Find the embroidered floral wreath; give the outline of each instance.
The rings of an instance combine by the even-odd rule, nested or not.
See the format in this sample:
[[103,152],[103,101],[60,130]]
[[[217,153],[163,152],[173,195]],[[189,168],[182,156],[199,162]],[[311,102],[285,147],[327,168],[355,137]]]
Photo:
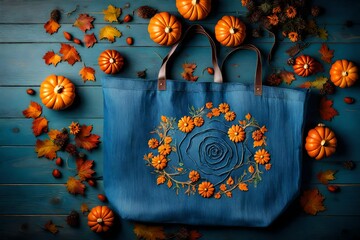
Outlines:
[[[211,101],[204,106],[198,109],[191,107],[188,116],[184,116],[178,121],[171,117],[161,116],[160,125],[151,133],[157,135],[148,141],[148,145],[151,151],[144,155],[144,160],[157,176],[157,186],[166,183],[169,188],[175,188],[177,195],[180,189],[184,189],[188,195],[197,193],[205,198],[214,197],[219,200],[223,194],[232,198],[232,193],[236,188],[244,192],[248,191],[249,184],[256,186],[261,179],[262,169],[271,170],[270,153],[265,149],[267,128],[259,125],[249,112],[243,120],[233,123],[237,117],[235,112],[231,110],[229,104],[221,103],[218,107],[214,107]],[[252,141],[252,150],[247,146],[249,141]]]

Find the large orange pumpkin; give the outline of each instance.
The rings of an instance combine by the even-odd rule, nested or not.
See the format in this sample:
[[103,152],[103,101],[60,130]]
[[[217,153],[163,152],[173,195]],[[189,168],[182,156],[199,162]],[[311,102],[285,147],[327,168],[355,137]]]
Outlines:
[[337,144],[337,139],[334,132],[323,124],[317,124],[319,125],[314,128],[309,130],[308,134],[306,138],[305,148],[309,156],[316,159],[317,160],[319,160],[325,157],[329,157],[331,155],[335,153]]
[[230,47],[234,47],[240,45],[244,40],[246,36],[246,27],[244,23],[238,18],[233,16],[223,16],[217,23],[215,27],[215,36],[218,42],[225,46]]
[[182,26],[181,24],[176,17],[172,15],[167,12],[160,12],[155,15],[151,18],[149,23],[148,26],[148,30],[150,37],[154,42],[159,44],[168,46],[172,45],[178,41],[180,39],[182,31]]
[[40,84],[40,97],[44,105],[49,108],[55,110],[61,110],[66,108],[70,106],[73,102],[75,98],[75,87],[73,83],[68,79],[63,76],[50,75]]
[[122,68],[124,64],[124,59],[122,55],[117,51],[115,50],[111,50],[107,49],[100,54],[98,58],[98,62],[100,69],[106,73],[107,74],[115,74],[119,72]]
[[201,20],[207,17],[211,10],[211,0],[176,0],[176,6],[178,10],[179,13],[185,18],[191,21]]
[[306,77],[315,73],[317,69],[318,64],[315,59],[309,56],[305,55],[300,55],[302,56],[298,56],[295,60],[295,64],[293,66],[294,73],[295,73],[300,76],[305,77]]
[[338,60],[334,63],[332,65],[330,71],[330,78],[334,85],[338,86],[342,88],[349,87],[353,85],[355,83],[358,78],[358,69],[356,65],[352,62],[344,59],[342,60]]
[[112,210],[109,207],[105,206],[97,206],[93,208],[92,208],[89,214],[88,215],[88,225],[91,229],[93,231],[98,233],[107,231],[113,226],[114,222],[114,214]]

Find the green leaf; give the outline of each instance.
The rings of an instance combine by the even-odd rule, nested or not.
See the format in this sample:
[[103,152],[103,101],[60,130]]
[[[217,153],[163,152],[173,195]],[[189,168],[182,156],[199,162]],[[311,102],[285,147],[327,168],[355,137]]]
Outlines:
[[324,84],[328,81],[328,78],[327,78],[323,76],[319,76],[311,83],[311,87],[316,88],[320,90],[322,89]]
[[328,35],[327,31],[323,28],[319,28],[318,31],[318,37],[322,39],[322,40],[326,40],[328,39]]

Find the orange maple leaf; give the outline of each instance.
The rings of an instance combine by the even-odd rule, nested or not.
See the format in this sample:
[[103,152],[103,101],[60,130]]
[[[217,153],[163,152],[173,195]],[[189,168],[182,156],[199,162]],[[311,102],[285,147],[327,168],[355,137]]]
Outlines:
[[326,98],[327,97],[322,97],[320,101],[320,107],[319,109],[320,113],[320,117],[324,120],[330,121],[338,114],[337,110],[332,107],[333,103],[333,101]]
[[95,81],[95,69],[92,69],[94,68],[84,66],[79,72],[79,74],[82,78],[84,82],[89,81]]
[[81,158],[77,158],[79,159],[76,159],[76,163],[77,167],[78,175],[81,181],[91,178],[92,178],[92,175],[96,172],[92,169],[94,160],[85,160]]
[[52,233],[53,234],[57,234],[59,232],[58,227],[51,221],[53,220],[49,220],[49,221],[45,223],[44,228],[47,231]]
[[57,152],[60,148],[60,147],[54,144],[52,140],[47,139],[43,141],[38,139],[36,143],[35,152],[37,152],[37,156],[39,157],[43,157],[43,156],[51,160],[55,158],[56,158],[56,150]]
[[76,20],[73,25],[74,26],[78,27],[81,31],[86,32],[88,30],[92,29],[94,27],[92,23],[95,19],[87,14],[79,14],[78,18]]
[[67,189],[69,193],[74,194],[79,194],[84,195],[85,185],[79,180],[73,177],[69,177],[66,184]]
[[99,138],[101,137],[95,134],[91,134],[91,132],[93,128],[91,125],[87,126],[86,125],[82,125],[80,129],[79,133],[76,134],[75,138],[75,142],[77,146],[83,148],[87,150],[91,150],[94,148],[98,147],[99,142],[100,144]]
[[48,131],[48,120],[44,117],[40,117],[33,120],[33,122],[32,127],[34,135],[37,136],[41,135],[43,133]]
[[39,117],[42,113],[42,107],[38,103],[31,101],[30,104],[27,109],[26,109],[22,112],[25,117],[28,118],[34,118],[34,119]]
[[51,129],[48,133],[48,135],[51,140],[55,140],[60,133],[61,135],[61,131],[55,129]]
[[318,211],[324,211],[325,209],[323,202],[325,198],[320,193],[318,189],[310,189],[312,190],[308,190],[304,191],[300,199],[300,204],[305,212],[312,215],[316,215]]
[[68,44],[61,43],[61,48],[59,52],[63,55],[62,58],[62,60],[66,61],[71,65],[72,65],[76,62],[81,60],[80,56],[77,51],[76,48]]
[[150,226],[142,224],[140,224],[136,223],[133,230],[135,234],[139,239],[152,240],[162,240],[166,239],[166,235],[162,226]]
[[51,19],[49,21],[44,24],[44,27],[47,33],[52,34],[56,32],[57,32],[60,27],[60,24],[57,22]]
[[329,181],[335,180],[335,176],[333,175],[337,172],[332,170],[331,170],[327,170],[323,172],[322,171],[317,174],[317,177],[319,181],[323,184],[327,185]]
[[54,53],[54,51],[49,51],[43,56],[43,60],[44,59],[46,64],[48,65],[53,64],[55,67],[61,60],[61,56],[57,54]]
[[326,43],[322,43],[321,47],[319,51],[319,52],[321,55],[321,59],[326,62],[329,63],[331,63],[332,59],[334,55],[334,50],[330,50],[327,45]]
[[289,85],[295,80],[295,76],[294,73],[284,70],[282,70],[279,74],[280,78],[287,84]]
[[198,76],[194,76],[193,73],[195,70],[197,66],[195,63],[184,63],[182,66],[184,71],[181,74],[181,75],[185,80],[192,81],[197,81],[199,77]]
[[85,34],[84,36],[84,40],[83,38],[84,43],[87,48],[93,47],[94,44],[97,43],[97,40],[94,33],[90,34]]

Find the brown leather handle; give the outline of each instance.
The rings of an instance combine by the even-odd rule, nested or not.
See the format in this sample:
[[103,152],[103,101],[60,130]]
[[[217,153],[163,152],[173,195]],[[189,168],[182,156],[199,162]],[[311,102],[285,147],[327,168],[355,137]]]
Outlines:
[[224,59],[221,65],[221,69],[227,57],[233,53],[238,50],[252,50],[256,52],[257,56],[257,60],[255,77],[254,82],[254,94],[257,95],[262,95],[262,63],[260,50],[255,46],[251,44],[244,44],[234,49],[227,54]]
[[158,76],[158,90],[166,90],[166,67],[167,63],[172,55],[173,55],[177,48],[190,33],[199,33],[205,35],[209,40],[211,46],[212,54],[212,62],[214,69],[214,82],[221,83],[223,82],[223,80],[220,68],[218,64],[218,62],[216,52],[216,45],[213,39],[212,38],[201,25],[196,24],[191,26],[190,26],[183,35],[181,39],[172,47],[167,55],[163,60],[162,63]]

